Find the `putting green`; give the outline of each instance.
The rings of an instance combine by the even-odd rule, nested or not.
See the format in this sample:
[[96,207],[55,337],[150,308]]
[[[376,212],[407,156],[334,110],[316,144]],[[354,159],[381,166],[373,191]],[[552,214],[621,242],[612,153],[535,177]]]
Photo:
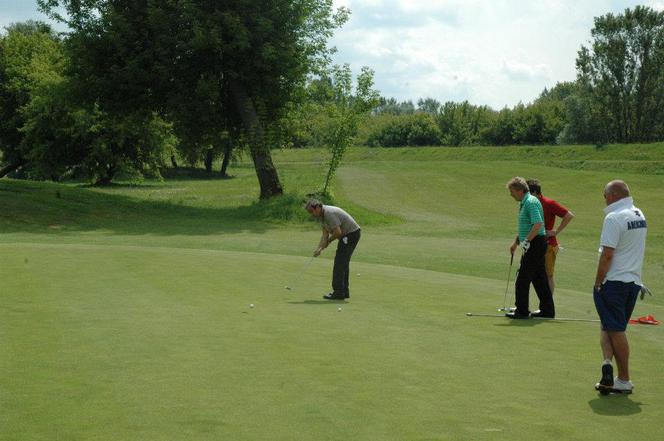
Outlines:
[[[351,303],[327,302],[320,297],[327,292],[332,263],[328,256],[316,259],[289,292],[283,288],[298,276],[308,258],[249,252],[111,245],[2,243],[0,265],[4,274],[0,318],[0,440],[102,439],[143,440],[185,439],[208,440],[490,440],[650,438],[658,431],[664,415],[661,399],[664,389],[655,368],[664,355],[659,327],[634,326],[629,330],[636,362],[632,369],[637,391],[633,396],[599,397],[592,387],[599,373],[598,324],[581,322],[510,321],[502,318],[466,317],[466,311],[496,313],[489,305],[502,306],[505,281],[363,262],[352,262]],[[557,295],[560,316],[595,318],[589,294],[560,289]],[[650,304],[648,312],[664,315]]]

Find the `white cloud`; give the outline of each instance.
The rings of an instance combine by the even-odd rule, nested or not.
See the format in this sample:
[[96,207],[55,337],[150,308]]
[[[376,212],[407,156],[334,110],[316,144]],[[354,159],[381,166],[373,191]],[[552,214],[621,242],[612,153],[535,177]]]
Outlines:
[[[353,11],[349,23],[337,33],[332,42],[339,50],[334,60],[339,63],[348,62],[355,71],[365,64],[376,71],[376,86],[384,96],[416,102],[418,98],[431,97],[443,101],[468,100],[475,104],[486,104],[496,108],[532,101],[547,87],[575,78],[575,61],[577,52],[589,39],[594,17],[636,6],[640,2],[629,0],[539,0],[535,2],[524,0],[336,0],[335,4],[348,6]],[[655,0],[652,7],[663,1]]]

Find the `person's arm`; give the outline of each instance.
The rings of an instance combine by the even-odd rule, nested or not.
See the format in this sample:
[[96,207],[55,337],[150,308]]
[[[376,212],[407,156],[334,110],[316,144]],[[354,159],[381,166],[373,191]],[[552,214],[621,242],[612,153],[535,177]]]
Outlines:
[[562,232],[573,218],[574,218],[574,214],[570,211],[568,211],[563,217],[561,222],[558,227],[554,230],[547,230],[547,233],[546,231],[548,237],[555,236],[556,236]]
[[594,287],[597,290],[599,290],[607,274],[611,264],[614,254],[615,249],[607,246],[602,246],[602,252],[600,256],[597,268],[596,277]]
[[538,223],[534,223],[526,237],[525,240],[530,241],[536,237],[543,224],[543,222],[536,222]]
[[339,226],[338,226],[333,229],[331,233],[327,239],[327,243],[328,245],[335,240],[340,239],[343,235],[343,234]]
[[543,222],[537,222],[532,225],[531,229],[522,243],[520,244],[523,249],[524,253],[527,252],[530,246],[530,241],[536,237],[543,224]]
[[518,235],[517,235],[512,243],[510,247],[510,251],[512,255],[513,255],[517,248],[519,244],[519,239]]
[[318,257],[321,253],[323,249],[324,249],[328,246],[329,242],[328,237],[329,239],[329,233],[326,227],[324,225],[322,228],[322,233],[321,238],[315,251],[314,252],[314,257]]

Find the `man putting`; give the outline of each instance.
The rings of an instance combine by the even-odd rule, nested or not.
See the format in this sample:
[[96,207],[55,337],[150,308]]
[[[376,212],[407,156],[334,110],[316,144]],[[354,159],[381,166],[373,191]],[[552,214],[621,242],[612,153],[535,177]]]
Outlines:
[[[507,317],[515,319],[527,319],[531,317],[555,318],[555,308],[545,268],[545,257],[547,246],[542,205],[536,197],[530,194],[528,186],[524,178],[520,177],[514,177],[506,184],[510,194],[519,204],[518,227],[518,233],[510,248],[512,256],[518,246],[522,247],[522,255],[518,274],[515,284],[515,312],[506,313]],[[539,299],[539,311],[531,314],[529,308],[529,290],[532,282]]]
[[[594,301],[601,323],[600,343],[604,360],[601,370],[602,374],[600,382],[595,385],[596,390],[605,395],[611,392],[631,393],[633,388],[629,373],[629,346],[625,331],[635,305],[638,294],[642,287],[641,277],[647,229],[646,219],[641,210],[635,207],[627,184],[620,180],[613,180],[604,187],[605,209],[605,217],[600,239],[600,248],[601,252],[597,268],[593,294]],[[612,362],[615,356],[618,373],[614,380]]]
[[332,281],[332,292],[322,297],[329,300],[343,300],[350,297],[349,286],[350,260],[356,246],[360,239],[360,227],[352,217],[343,209],[329,205],[324,205],[316,199],[310,199],[305,207],[309,214],[320,221],[322,229],[322,235],[318,245],[313,255],[317,258],[334,240],[338,240],[334,263]]

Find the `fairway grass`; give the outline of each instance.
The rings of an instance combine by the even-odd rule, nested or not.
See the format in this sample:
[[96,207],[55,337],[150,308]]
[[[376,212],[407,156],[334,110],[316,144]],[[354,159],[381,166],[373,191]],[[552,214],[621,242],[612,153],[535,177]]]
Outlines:
[[556,300],[558,317],[596,319],[591,293],[603,214],[601,192],[608,179],[625,178],[650,223],[643,277],[656,296],[637,303],[635,314],[664,318],[664,235],[660,169],[662,145],[639,148],[632,146],[536,148],[523,160],[517,148],[431,149],[351,149],[333,186],[335,202],[355,215],[364,233],[351,263],[351,302],[331,302],[321,299],[329,290],[334,249],[328,249],[302,273],[321,232],[301,208],[302,197],[317,188],[324,174],[325,151],[316,150],[275,152],[275,160],[288,193],[284,198],[258,203],[255,173],[246,161],[232,167],[233,179],[177,179],[95,188],[79,185],[0,180],[0,270],[4,284],[0,290],[0,441],[104,440],[153,441],[172,440],[544,440],[664,439],[664,388],[659,367],[664,356],[664,326],[630,325],[632,396],[599,396],[592,386],[599,379],[601,359],[597,322],[512,321],[499,317],[468,317],[465,313],[496,314],[504,299],[517,206],[504,187],[511,176],[539,177],[545,194],[569,206],[576,216],[560,238],[564,248],[558,256]]

